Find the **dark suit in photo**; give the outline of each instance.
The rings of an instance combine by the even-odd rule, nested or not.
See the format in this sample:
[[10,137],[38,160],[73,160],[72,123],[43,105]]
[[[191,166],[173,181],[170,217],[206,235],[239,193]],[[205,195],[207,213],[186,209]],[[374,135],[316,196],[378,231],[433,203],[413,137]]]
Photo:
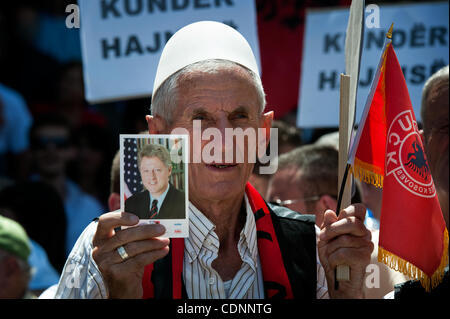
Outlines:
[[[173,185],[169,184],[169,189],[158,213],[153,219],[184,219],[186,215],[185,212],[186,208],[185,201],[185,193],[175,188]],[[148,190],[143,191],[135,194],[125,201],[125,212],[136,214],[141,219],[150,219],[150,195]]]

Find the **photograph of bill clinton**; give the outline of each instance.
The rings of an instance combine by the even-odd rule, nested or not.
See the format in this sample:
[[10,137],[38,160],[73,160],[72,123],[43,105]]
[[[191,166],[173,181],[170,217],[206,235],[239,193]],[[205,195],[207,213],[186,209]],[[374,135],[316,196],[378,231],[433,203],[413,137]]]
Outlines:
[[137,160],[143,187],[142,191],[133,195],[125,200],[125,211],[136,215],[141,219],[185,219],[185,193],[179,190],[169,182],[172,171],[172,164],[169,152],[163,145],[155,144],[145,144],[138,152]]

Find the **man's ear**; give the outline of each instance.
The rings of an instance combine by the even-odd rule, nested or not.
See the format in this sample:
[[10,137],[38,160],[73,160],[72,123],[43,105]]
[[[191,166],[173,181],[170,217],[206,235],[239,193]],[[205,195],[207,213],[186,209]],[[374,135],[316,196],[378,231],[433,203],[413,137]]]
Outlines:
[[[271,111],[261,115],[261,119],[262,123],[261,122],[261,127],[265,132],[264,139],[258,137],[258,148],[259,146],[258,153],[258,157],[261,157],[265,152],[269,144],[270,140],[270,130],[272,126],[272,124],[274,113],[275,112]],[[262,145],[263,142],[266,145]]]
[[165,120],[160,117],[161,116],[156,115],[154,116],[150,115],[146,115],[146,120],[148,124],[149,135],[150,134],[158,134],[165,133],[166,131],[167,126]]
[[266,147],[268,146],[270,139],[270,128],[271,130],[274,114],[273,110],[262,115],[263,119],[262,127],[265,129],[266,129]]

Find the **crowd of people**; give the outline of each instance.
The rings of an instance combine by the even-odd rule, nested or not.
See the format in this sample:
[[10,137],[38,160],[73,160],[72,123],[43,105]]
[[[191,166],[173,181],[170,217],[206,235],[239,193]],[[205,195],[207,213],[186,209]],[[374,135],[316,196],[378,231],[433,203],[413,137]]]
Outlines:
[[[305,138],[302,131],[283,119],[273,120],[273,113],[265,111],[259,99],[264,93],[252,52],[243,47],[245,59],[237,60],[228,50],[227,43],[222,44],[226,63],[211,56],[197,56],[165,77],[152,93],[151,114],[148,110],[150,98],[94,106],[85,102],[81,62],[76,48],[70,47],[71,55],[58,51],[46,51],[45,43],[37,44],[44,34],[30,32],[37,20],[53,22],[51,17],[38,14],[25,6],[17,9],[15,19],[16,41],[22,45],[12,50],[0,33],[0,65],[13,61],[21,65],[14,77],[0,79],[0,298],[139,298],[143,297],[238,298],[289,297],[302,298],[383,298],[399,284],[410,282],[408,278],[378,262],[376,256],[381,204],[381,190],[358,181],[352,197],[352,204],[337,215],[338,155],[339,150],[337,129],[315,130],[316,138]],[[273,174],[260,174],[261,163],[236,165],[224,173],[218,168],[205,168],[202,163],[189,165],[189,193],[190,237],[182,242],[159,237],[164,231],[159,224],[121,230],[117,227],[135,225],[138,221],[129,214],[120,212],[120,178],[119,133],[136,134],[143,131],[166,134],[178,126],[191,130],[192,113],[222,131],[227,127],[278,128],[278,170]],[[448,66],[430,77],[424,88],[421,109],[424,145],[444,218],[448,227],[448,106],[449,71]],[[333,284],[335,266],[342,263],[350,265],[353,277],[337,289]],[[375,288],[365,285],[366,268],[370,264],[379,265],[381,282]],[[396,296],[400,297],[424,293],[418,285],[397,286]],[[223,25],[207,25],[242,46],[237,34]],[[165,267],[179,257],[180,271]],[[448,288],[448,269],[442,288],[434,289],[435,294]],[[177,96],[177,102],[170,106],[164,94]],[[200,40],[204,35],[193,26],[183,32],[197,32]],[[205,39],[198,46],[220,45]],[[27,57],[12,51],[25,49],[29,50]],[[179,256],[175,254],[176,246],[185,252]],[[151,284],[143,282],[152,271]],[[0,10],[0,24],[7,23]],[[8,47],[6,56],[2,56],[2,47]],[[35,70],[26,69],[25,59]],[[270,237],[270,245],[260,242]],[[27,82],[24,72],[32,73]],[[170,41],[165,50],[171,51]],[[338,223],[347,218],[348,224]],[[36,80],[44,72],[46,77]]]

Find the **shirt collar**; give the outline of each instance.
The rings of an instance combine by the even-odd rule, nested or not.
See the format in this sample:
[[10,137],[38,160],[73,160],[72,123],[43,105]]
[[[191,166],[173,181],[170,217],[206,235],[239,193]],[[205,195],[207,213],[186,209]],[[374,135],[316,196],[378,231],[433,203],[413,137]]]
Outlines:
[[192,262],[197,258],[203,245],[204,245],[206,239],[210,233],[214,233],[215,225],[199,210],[189,201],[189,237],[185,241],[187,242],[185,246],[189,256],[189,261]]
[[[207,217],[190,202],[189,203],[189,237],[185,239],[187,242],[186,248],[189,257],[189,261],[192,262],[197,258],[209,234],[218,240],[216,233],[214,231],[216,227]],[[244,196],[246,211],[246,222],[241,232],[238,246],[242,246],[242,243],[245,241],[250,253],[252,259],[256,264],[256,260],[258,252],[257,248],[256,227],[255,218],[246,194]],[[242,253],[240,258],[243,258]],[[241,254],[241,249],[239,249],[239,250]]]

